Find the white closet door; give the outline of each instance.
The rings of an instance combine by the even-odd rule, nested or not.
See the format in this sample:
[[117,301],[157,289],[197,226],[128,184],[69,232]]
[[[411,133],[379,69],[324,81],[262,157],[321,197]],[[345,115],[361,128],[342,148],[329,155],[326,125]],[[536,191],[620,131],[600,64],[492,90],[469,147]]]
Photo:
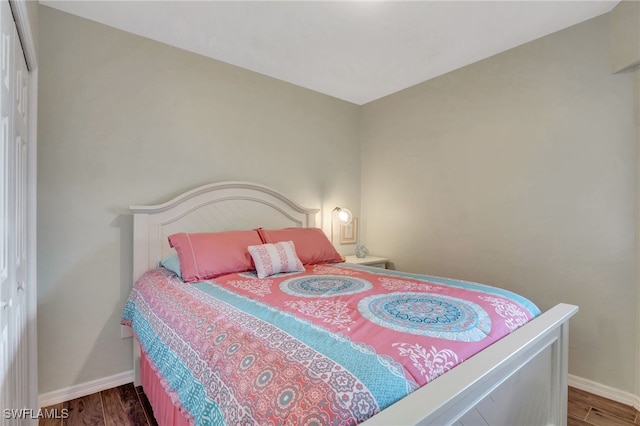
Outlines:
[[27,120],[28,102],[28,83],[29,75],[24,56],[16,30],[14,25],[14,50],[15,64],[13,118],[13,151],[12,160],[14,164],[14,178],[13,201],[14,208],[13,233],[13,260],[15,268],[15,280],[13,284],[12,329],[14,361],[14,370],[16,376],[14,394],[16,399],[17,407],[24,407],[28,406],[29,391],[27,311],[26,289],[28,276],[27,251],[27,230],[28,216],[27,205],[28,165],[27,158],[28,124]]
[[0,0],[0,175],[2,179],[0,183],[0,426],[34,423],[25,413],[17,418],[8,418],[4,410],[18,410],[30,407],[29,390],[27,306],[26,292],[28,277],[27,241],[28,211],[28,100],[29,74],[8,0]]
[[[0,186],[0,374],[0,409],[15,408],[15,398],[13,394],[13,387],[16,379],[13,364],[15,356],[15,346],[13,332],[13,294],[16,281],[12,240],[14,232],[13,225],[13,218],[15,214],[12,210],[15,184],[13,153],[13,121],[14,37],[13,21],[8,2],[2,1],[0,5],[0,153],[0,175],[2,179]],[[1,416],[0,424],[8,424],[9,420]]]

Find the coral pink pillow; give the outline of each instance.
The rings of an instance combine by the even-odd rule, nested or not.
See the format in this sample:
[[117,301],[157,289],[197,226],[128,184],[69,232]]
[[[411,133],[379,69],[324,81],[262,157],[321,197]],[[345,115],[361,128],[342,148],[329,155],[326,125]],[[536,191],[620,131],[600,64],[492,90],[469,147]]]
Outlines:
[[249,231],[232,231],[213,233],[181,233],[173,234],[168,237],[170,246],[174,248],[178,254],[183,281],[190,282],[208,279],[225,274],[253,270],[252,259],[246,247],[253,245],[258,245],[262,243],[260,236],[256,230]]
[[248,250],[253,260],[257,272],[258,278],[265,278],[271,275],[287,272],[300,272],[305,271],[304,267],[297,255],[293,241],[284,241],[273,244],[264,244],[257,246],[249,246]]
[[311,264],[333,262],[342,262],[343,259],[330,242],[321,229],[317,228],[283,228],[285,229],[273,230],[257,229],[264,243],[275,243],[285,241],[292,241],[295,247],[297,255],[303,264]]

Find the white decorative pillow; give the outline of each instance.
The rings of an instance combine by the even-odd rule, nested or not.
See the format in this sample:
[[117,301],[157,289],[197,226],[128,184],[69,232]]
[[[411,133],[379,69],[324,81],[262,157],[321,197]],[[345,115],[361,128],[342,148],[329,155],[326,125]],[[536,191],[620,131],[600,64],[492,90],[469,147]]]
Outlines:
[[271,275],[287,272],[301,272],[305,270],[303,265],[296,253],[293,241],[283,241],[279,243],[248,246],[248,250],[253,260],[257,272],[258,278],[265,278]]

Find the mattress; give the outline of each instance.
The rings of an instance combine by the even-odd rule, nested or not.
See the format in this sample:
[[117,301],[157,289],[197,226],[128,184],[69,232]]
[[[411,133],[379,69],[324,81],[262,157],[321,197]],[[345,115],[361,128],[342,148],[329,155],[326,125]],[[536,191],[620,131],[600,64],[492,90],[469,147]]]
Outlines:
[[184,283],[172,272],[162,267],[148,271],[135,283],[124,309],[122,323],[131,326],[145,356],[148,368],[156,374],[168,398],[190,424],[355,424],[368,418],[453,368],[540,314],[539,310],[530,300],[506,290],[471,282],[386,270],[364,266],[340,263],[307,265],[304,272],[281,274],[259,279],[254,272],[235,273],[196,283]]

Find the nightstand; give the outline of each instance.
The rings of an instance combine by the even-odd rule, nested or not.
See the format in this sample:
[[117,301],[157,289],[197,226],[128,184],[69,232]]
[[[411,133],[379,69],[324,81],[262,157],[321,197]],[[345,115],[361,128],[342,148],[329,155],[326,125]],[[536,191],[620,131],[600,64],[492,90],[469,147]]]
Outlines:
[[354,255],[345,256],[346,262],[354,264],[365,265],[386,269],[386,264],[389,260],[388,258],[372,256],[367,256],[363,258],[358,258]]

